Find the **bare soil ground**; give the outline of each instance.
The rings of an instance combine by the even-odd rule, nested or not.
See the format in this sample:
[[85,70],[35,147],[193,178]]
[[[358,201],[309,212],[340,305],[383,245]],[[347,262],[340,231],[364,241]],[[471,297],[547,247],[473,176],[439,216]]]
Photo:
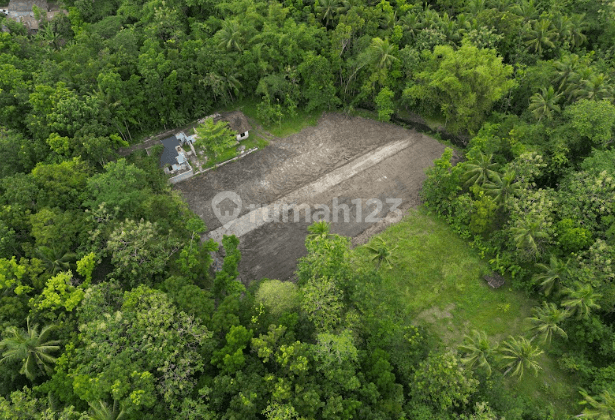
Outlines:
[[[233,191],[242,198],[241,216],[250,212],[249,205],[267,205],[293,193],[297,203],[328,205],[332,209],[332,198],[337,198],[339,204],[348,204],[351,213],[349,222],[343,222],[343,212],[339,213],[340,221],[332,224],[332,232],[352,237],[355,244],[364,243],[368,237],[385,228],[388,221],[365,221],[366,216],[377,209],[366,205],[367,199],[378,198],[385,204],[376,217],[385,217],[390,207],[385,202],[388,197],[402,199],[401,209],[407,209],[420,203],[418,194],[425,177],[425,168],[441,155],[445,146],[426,135],[391,124],[333,113],[323,115],[316,127],[311,127],[283,139],[271,139],[270,146],[238,161],[175,185],[193,211],[203,219],[210,231],[223,226],[213,212],[212,201],[215,195],[223,191]],[[242,256],[240,267],[241,278],[245,283],[265,277],[285,280],[292,278],[298,258],[305,254],[304,243],[308,224],[302,216],[299,223],[268,223],[240,237]],[[315,182],[334,170],[352,166],[355,159],[363,158],[387,145],[401,141],[408,141],[407,147],[328,189],[314,194],[295,194],[300,188]],[[350,201],[362,199],[362,218],[357,218],[358,206]]]

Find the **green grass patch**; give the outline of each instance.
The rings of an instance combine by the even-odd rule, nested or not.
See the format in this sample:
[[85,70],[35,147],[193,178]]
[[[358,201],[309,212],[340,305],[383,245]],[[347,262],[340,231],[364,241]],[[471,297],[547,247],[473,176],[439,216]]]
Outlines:
[[[454,349],[471,329],[484,330],[494,343],[510,336],[524,334],[524,321],[530,314],[531,309],[536,303],[521,292],[512,290],[508,284],[497,290],[491,289],[482,277],[489,272],[488,266],[469,245],[457,236],[446,223],[428,214],[424,209],[411,211],[401,222],[390,227],[379,236],[392,247],[397,246],[393,269],[381,269],[383,280],[378,299],[392,311],[403,316],[407,316],[439,336],[444,346]],[[559,369],[554,359],[546,355],[541,360],[543,370],[537,378],[525,374],[521,381],[512,378],[507,381],[511,391],[530,397],[542,405],[553,405],[559,417],[565,418],[565,413],[577,410],[578,395],[572,378]],[[374,266],[365,247],[358,247],[352,252],[358,268],[369,269]]]
[[241,142],[241,145],[245,145],[246,149],[247,150],[257,147],[255,148],[261,149],[269,145],[269,142],[261,137],[257,135],[252,135],[251,133],[249,138]]
[[232,159],[238,155],[236,147],[233,147],[221,153],[216,157],[212,154],[207,154],[208,158],[206,165],[204,165],[205,168],[209,168],[219,163]]

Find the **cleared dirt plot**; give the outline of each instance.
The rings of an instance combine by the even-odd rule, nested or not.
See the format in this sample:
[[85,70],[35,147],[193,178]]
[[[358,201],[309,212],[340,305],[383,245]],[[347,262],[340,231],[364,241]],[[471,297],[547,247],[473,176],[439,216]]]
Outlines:
[[[304,242],[308,224],[324,216],[332,221],[332,232],[355,238],[355,242],[363,242],[366,236],[380,230],[390,222],[402,211],[418,205],[418,193],[425,177],[425,168],[441,155],[445,146],[426,135],[391,124],[340,114],[324,114],[317,125],[283,139],[274,139],[267,148],[252,154],[243,159],[176,185],[191,209],[203,219],[209,229],[206,235],[219,240],[223,234],[236,234],[241,240],[242,261],[240,266],[241,278],[246,283],[264,277],[286,280],[292,277],[298,258],[305,254]],[[223,207],[233,203],[221,201],[215,210],[211,203],[216,195],[226,191],[237,194],[241,201],[238,206]],[[288,221],[274,211],[274,205],[280,206],[303,205],[296,221],[294,211],[288,212]],[[215,212],[226,214],[236,213],[237,219],[223,225]],[[272,220],[263,219],[265,205]]]

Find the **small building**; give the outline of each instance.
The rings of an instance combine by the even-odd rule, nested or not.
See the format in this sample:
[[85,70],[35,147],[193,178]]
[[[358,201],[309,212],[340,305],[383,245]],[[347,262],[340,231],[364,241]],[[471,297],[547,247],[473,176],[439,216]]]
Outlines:
[[246,116],[240,111],[232,111],[234,112],[222,113],[224,114],[217,113],[207,116],[203,118],[198,121],[199,125],[209,118],[213,118],[214,123],[221,121],[226,121],[230,129],[238,133],[236,137],[237,141],[240,141],[249,138],[249,130],[251,130],[251,126],[248,121]]
[[249,130],[251,130],[251,127],[245,115],[240,111],[235,111],[227,113],[219,114],[219,119],[214,118],[214,121],[217,122],[221,120],[228,122],[229,128],[238,133],[237,138],[238,141],[246,139],[249,137]]
[[8,17],[18,21],[22,21],[17,19],[18,18],[30,17],[34,18],[33,6],[36,6],[44,12],[48,12],[48,5],[46,0],[11,0],[9,3],[7,11],[8,11]]
[[[173,136],[160,140],[164,148],[160,160],[160,165],[170,173],[180,171],[188,168],[187,160],[183,149],[179,140],[176,136]],[[170,166],[171,170],[168,170],[168,166]]]

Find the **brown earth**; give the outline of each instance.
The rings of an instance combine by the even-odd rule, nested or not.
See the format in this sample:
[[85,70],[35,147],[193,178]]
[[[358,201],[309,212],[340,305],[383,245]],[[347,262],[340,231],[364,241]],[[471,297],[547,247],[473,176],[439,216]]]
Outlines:
[[[267,205],[294,192],[302,187],[317,181],[330,172],[352,167],[353,163],[381,148],[395,142],[406,141],[409,146],[374,165],[318,194],[305,194],[297,199],[297,203],[332,205],[333,198],[337,198],[339,204],[348,204],[351,218],[345,222],[341,211],[339,221],[332,224],[332,232],[352,237],[355,244],[362,243],[389,224],[386,220],[365,222],[365,217],[374,210],[366,205],[367,199],[378,198],[385,204],[376,216],[382,218],[390,211],[386,199],[397,198],[403,200],[400,208],[405,209],[418,205],[420,188],[425,178],[425,169],[442,154],[445,146],[426,135],[391,124],[333,113],[325,113],[316,125],[283,139],[273,139],[268,147],[235,162],[175,185],[193,211],[203,219],[210,231],[223,225],[215,216],[211,202],[215,195],[223,191],[233,191],[242,198],[241,216],[250,212],[249,205]],[[241,278],[245,283],[265,277],[285,280],[292,278],[298,258],[305,254],[304,243],[308,225],[302,216],[300,223],[268,223],[240,237],[242,256],[240,267]],[[362,217],[357,221],[357,204],[356,199],[362,199]]]

